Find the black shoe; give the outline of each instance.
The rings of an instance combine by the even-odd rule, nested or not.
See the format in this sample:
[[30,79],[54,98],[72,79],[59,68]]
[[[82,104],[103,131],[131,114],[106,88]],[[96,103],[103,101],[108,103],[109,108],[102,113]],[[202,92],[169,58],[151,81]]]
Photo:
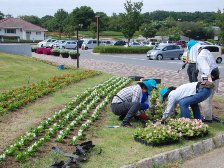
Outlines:
[[122,121],[123,121],[126,115],[121,115],[120,117],[119,115],[119,120]]
[[123,122],[122,121],[121,126],[129,128],[132,128],[132,125],[128,122]]

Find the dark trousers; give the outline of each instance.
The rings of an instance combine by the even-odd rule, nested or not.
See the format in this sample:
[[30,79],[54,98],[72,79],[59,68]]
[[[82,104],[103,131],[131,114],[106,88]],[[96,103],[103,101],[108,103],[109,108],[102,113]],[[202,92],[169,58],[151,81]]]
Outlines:
[[189,79],[190,82],[197,82],[198,81],[197,76],[198,78],[198,71],[196,67],[196,63],[189,63],[188,67],[187,72]]
[[123,102],[121,103],[112,103],[111,106],[111,111],[116,115],[121,116],[125,116],[123,122],[129,122],[133,116],[135,116],[137,113],[141,108],[141,104],[137,102]]

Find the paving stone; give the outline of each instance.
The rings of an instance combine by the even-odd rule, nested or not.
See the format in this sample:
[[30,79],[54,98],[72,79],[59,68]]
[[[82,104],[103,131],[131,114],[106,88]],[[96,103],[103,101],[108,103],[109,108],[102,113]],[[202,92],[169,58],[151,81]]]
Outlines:
[[217,148],[218,148],[224,145],[222,142],[223,141],[222,136],[224,135],[219,135],[215,137],[214,136],[213,141],[216,149]]
[[136,165],[137,168],[152,168],[153,166],[153,162],[152,158],[147,158],[140,160]]
[[199,142],[192,145],[193,154],[196,156],[199,155],[204,152],[204,147],[202,142]]
[[186,146],[188,147],[181,148],[179,151],[181,156],[183,160],[189,159],[189,158],[193,157],[194,153],[192,149],[192,146]]
[[167,157],[167,161],[170,162],[175,161],[183,159],[182,158],[180,154],[179,149],[175,149],[177,150],[171,150],[173,151],[166,152]]
[[154,166],[162,165],[167,163],[168,162],[167,157],[167,155],[161,154],[157,154],[159,155],[154,155],[156,156],[152,157],[153,165]]
[[121,167],[119,168],[136,168],[136,166],[134,165],[125,165]]
[[205,153],[206,152],[213,150],[215,147],[215,143],[214,145],[213,140],[211,137],[210,139],[204,140],[202,141]]

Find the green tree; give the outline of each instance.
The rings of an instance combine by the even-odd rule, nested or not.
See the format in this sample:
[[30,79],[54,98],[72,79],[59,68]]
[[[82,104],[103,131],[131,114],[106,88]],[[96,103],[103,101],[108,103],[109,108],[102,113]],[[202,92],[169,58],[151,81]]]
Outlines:
[[57,29],[60,33],[60,37],[61,39],[61,34],[64,30],[66,24],[68,20],[68,12],[64,11],[63,9],[59,9],[54,15],[54,18],[56,23]]
[[219,25],[220,30],[219,37],[219,41],[222,43],[224,43],[224,8],[223,11],[219,10],[218,11],[216,14],[216,19],[218,27]]
[[77,28],[79,24],[82,24],[83,25],[82,29],[85,30],[89,27],[91,22],[95,21],[95,14],[91,7],[83,6],[82,5],[79,9],[78,7],[73,10],[70,14],[70,18],[69,20],[71,25],[72,25]]
[[101,31],[105,31],[108,30],[109,22],[109,17],[105,14],[107,13],[101,12],[97,12],[96,11],[95,16],[99,16],[99,26]]
[[4,18],[4,14],[0,11],[0,20]]
[[142,36],[146,38],[147,40],[147,38],[151,38],[155,36],[156,32],[156,30],[152,25],[151,23],[143,23],[140,27],[140,31],[142,34]]
[[122,27],[121,25],[122,19],[121,15],[123,15],[121,13],[117,15],[116,13],[113,13],[111,17],[109,17],[108,29],[111,31],[121,31]]
[[23,15],[18,17],[26,21],[36,25],[41,26],[41,22],[39,17],[33,15],[29,16],[27,15]]
[[143,4],[143,2],[136,2],[132,3],[131,0],[127,0],[125,4],[124,5],[126,12],[121,15],[122,19],[121,26],[122,24],[122,32],[124,35],[124,37],[128,39],[128,46],[130,41],[130,40],[133,36],[135,32],[135,31],[139,30],[139,27],[142,23],[142,17],[141,12]]

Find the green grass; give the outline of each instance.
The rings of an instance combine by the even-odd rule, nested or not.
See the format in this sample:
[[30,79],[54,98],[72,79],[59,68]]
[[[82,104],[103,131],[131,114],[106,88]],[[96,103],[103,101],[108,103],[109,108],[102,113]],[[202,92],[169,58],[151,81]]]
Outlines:
[[[88,162],[82,163],[80,167],[87,168],[91,168],[95,167],[100,168],[116,168],[126,164],[133,164],[140,160],[144,158],[151,157],[157,154],[167,151],[175,149],[195,143],[195,142],[215,136],[217,134],[224,133],[224,126],[218,123],[214,123],[210,124],[210,132],[209,136],[202,138],[191,140],[181,140],[180,143],[176,144],[158,147],[146,146],[136,142],[133,139],[133,134],[135,129],[130,129],[119,127],[121,128],[107,128],[108,125],[120,125],[120,121],[118,121],[116,115],[112,114],[108,106],[106,113],[101,119],[100,123],[98,127],[92,127],[87,133],[86,140],[92,140],[95,146],[89,154],[89,158]],[[25,168],[28,167],[39,168],[41,164],[43,168],[51,164],[55,157],[51,152],[47,154],[42,158],[39,158],[22,165],[21,167]],[[133,123],[136,128],[140,127],[139,123],[135,122]],[[65,158],[59,158],[62,160]],[[100,153],[101,149],[103,151]]]
[[46,80],[50,78],[51,77],[69,73],[78,73],[84,70],[81,69],[77,70],[72,69],[58,70],[56,66],[49,65],[45,63],[37,61],[29,57],[19,55],[15,55],[3,53],[0,53],[0,59],[1,63],[0,70],[0,78],[2,82],[0,82],[0,92],[14,88],[16,88],[26,84],[39,82],[42,80]]

